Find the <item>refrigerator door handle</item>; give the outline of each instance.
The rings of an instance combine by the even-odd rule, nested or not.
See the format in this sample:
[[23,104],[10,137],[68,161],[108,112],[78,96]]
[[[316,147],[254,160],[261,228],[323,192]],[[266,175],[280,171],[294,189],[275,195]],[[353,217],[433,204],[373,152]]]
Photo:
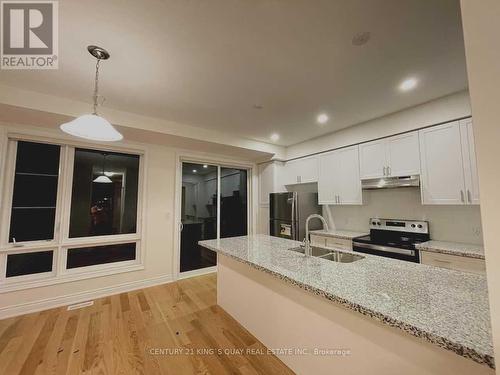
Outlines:
[[295,202],[296,198],[295,195],[292,199],[291,197],[292,202],[292,206],[291,208],[292,214],[291,219],[292,223],[291,228],[291,239],[293,240],[297,240],[295,237],[296,230],[295,229]]

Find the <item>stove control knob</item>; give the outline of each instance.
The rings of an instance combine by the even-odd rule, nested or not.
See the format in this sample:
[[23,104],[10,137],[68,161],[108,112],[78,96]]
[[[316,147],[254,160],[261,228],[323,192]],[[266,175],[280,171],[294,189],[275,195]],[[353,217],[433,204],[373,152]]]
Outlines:
[[378,224],[376,225],[381,226],[381,223],[379,222],[376,223]]
[[411,224],[411,227],[414,228],[415,228],[415,224]]
[[376,225],[377,223],[378,222],[372,221],[372,225]]
[[418,224],[418,228],[422,228],[423,226],[420,224]]

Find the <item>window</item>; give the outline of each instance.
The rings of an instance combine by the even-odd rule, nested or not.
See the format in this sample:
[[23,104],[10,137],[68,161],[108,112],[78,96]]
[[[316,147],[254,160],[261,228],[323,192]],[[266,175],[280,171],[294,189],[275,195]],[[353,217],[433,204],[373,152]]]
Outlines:
[[100,151],[80,149],[75,150],[69,238],[117,234],[135,233],[137,226],[137,210],[139,163],[139,156],[115,153],[105,153]]
[[58,182],[59,174],[60,146],[28,142],[18,142],[11,212],[9,242],[33,241],[38,240],[49,240],[54,238],[54,230]]
[[117,244],[113,245],[68,249],[66,269],[69,269],[117,262],[134,260],[136,257],[136,243]]
[[141,268],[141,255],[140,212],[142,193],[141,155],[73,147],[69,145],[10,139],[8,150],[8,172],[3,175],[5,205],[0,225],[0,270],[0,291],[20,289],[30,286],[46,285],[85,277],[86,272],[92,277],[96,272],[114,273]]
[[37,252],[14,254],[8,254],[7,259],[6,278],[18,276],[48,272],[52,272],[53,256],[53,251],[41,251]]

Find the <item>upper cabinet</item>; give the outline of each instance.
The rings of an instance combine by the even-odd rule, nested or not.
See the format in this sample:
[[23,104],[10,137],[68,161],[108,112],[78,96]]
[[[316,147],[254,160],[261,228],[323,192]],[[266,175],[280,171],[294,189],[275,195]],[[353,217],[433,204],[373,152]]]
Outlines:
[[318,200],[319,204],[340,205],[362,205],[362,195],[360,178],[359,173],[359,152],[357,145],[319,155]]
[[476,158],[472,118],[469,118],[461,121],[460,125],[462,142],[463,142],[463,159],[467,200],[469,204],[479,204],[479,183]]
[[393,177],[420,174],[420,166],[419,139],[418,132],[411,132],[359,145],[360,163],[360,175],[361,179],[366,179],[388,177]]
[[284,185],[288,185],[304,183],[310,183],[318,181],[318,158],[319,157],[315,156],[310,157],[302,158],[286,162],[282,171],[282,176],[280,179],[280,183]]
[[273,161],[258,165],[259,181],[259,203],[262,205],[269,205],[269,193],[281,192],[285,191],[282,183],[280,186],[280,175],[283,169],[282,162],[276,161]]
[[477,172],[475,159],[474,142],[472,131],[472,121],[468,119],[463,121],[457,121],[424,129],[419,131],[422,175],[421,176],[422,204],[450,204],[454,205],[475,204],[479,203]]

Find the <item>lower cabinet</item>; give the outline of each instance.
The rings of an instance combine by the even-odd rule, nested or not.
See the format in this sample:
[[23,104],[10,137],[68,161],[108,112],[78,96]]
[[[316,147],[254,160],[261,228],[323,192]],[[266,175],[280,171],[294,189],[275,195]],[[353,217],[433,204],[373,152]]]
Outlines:
[[428,265],[444,268],[479,274],[485,274],[486,267],[485,265],[485,261],[481,259],[438,253],[423,251],[421,251],[421,263]]
[[339,238],[333,237],[328,237],[315,234],[310,234],[311,244],[314,246],[332,248],[348,250],[352,250],[352,240],[348,239]]

